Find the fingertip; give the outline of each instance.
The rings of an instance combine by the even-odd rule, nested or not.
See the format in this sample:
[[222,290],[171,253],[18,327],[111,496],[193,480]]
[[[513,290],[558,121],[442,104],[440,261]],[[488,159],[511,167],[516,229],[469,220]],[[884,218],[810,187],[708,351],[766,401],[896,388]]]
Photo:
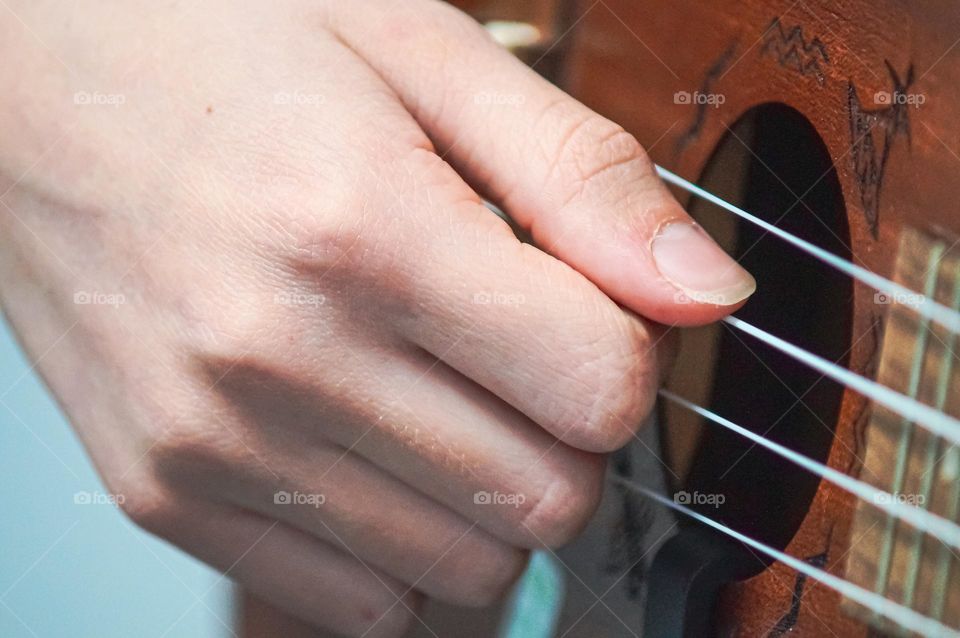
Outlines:
[[731,306],[722,306],[706,304],[699,304],[687,306],[676,306],[662,309],[661,313],[664,317],[663,322],[670,326],[681,327],[695,327],[707,325],[717,322],[734,313],[745,305],[748,300],[744,300]]
[[608,295],[621,305],[649,320],[666,326],[689,327],[704,325],[715,322],[737,311],[748,302],[756,287],[755,280],[748,273],[749,283],[741,290],[700,293],[682,290],[661,276],[648,260],[639,255],[621,266],[621,271],[596,269],[592,273],[595,283]]
[[680,220],[663,223],[650,241],[650,252],[653,263],[659,274],[679,291],[678,302],[683,303],[688,300],[697,303],[725,307],[736,305],[751,296],[756,288],[756,280],[720,247],[699,225],[692,221]]
[[724,251],[698,224],[685,217],[667,219],[646,241],[640,239],[641,247],[633,247],[632,277],[620,279],[616,286],[620,303],[651,320],[671,326],[697,326],[715,322],[743,307],[757,289],[756,279]]

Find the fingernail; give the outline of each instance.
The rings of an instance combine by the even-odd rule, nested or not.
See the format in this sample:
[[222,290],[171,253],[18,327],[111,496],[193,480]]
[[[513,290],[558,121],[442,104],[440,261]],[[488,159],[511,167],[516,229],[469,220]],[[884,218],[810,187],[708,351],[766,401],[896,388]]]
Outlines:
[[653,240],[651,249],[655,264],[660,274],[677,288],[691,301],[728,307],[749,297],[756,290],[756,283],[753,277],[735,261],[697,224],[686,222],[673,222],[661,227]]

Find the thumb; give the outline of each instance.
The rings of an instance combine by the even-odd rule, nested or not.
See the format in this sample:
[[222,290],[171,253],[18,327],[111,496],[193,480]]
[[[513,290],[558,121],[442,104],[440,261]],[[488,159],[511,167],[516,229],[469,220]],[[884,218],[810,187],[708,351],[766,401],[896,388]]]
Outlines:
[[583,137],[582,141],[561,143],[556,162],[569,164],[566,169],[555,170],[550,190],[562,194],[560,204],[507,205],[507,209],[522,216],[520,224],[528,229],[537,244],[583,273],[615,300],[642,315],[667,325],[695,325],[715,321],[739,308],[756,289],[755,279],[725,252],[682,208],[654,171],[655,167],[633,137],[596,115],[591,115],[594,131],[582,130],[571,135]]
[[390,11],[390,3],[371,2],[384,13],[382,33],[370,34],[370,21],[356,21],[346,12],[341,22],[342,35],[387,80],[440,150],[467,181],[506,211],[545,250],[578,270],[617,302],[646,317],[665,324],[690,325],[714,321],[737,309],[755,291],[755,279],[728,256],[687,214],[655,173],[654,166],[633,136],[548,83],[492,41],[480,26],[458,11],[439,3],[427,3],[414,17]]

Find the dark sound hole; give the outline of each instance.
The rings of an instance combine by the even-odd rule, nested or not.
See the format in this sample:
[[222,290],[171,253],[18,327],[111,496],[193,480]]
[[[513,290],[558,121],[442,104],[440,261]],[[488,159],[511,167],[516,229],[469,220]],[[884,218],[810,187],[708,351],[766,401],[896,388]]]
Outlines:
[[[783,229],[850,260],[849,233],[840,184],[827,149],[811,124],[797,111],[778,103],[753,108],[726,134],[711,161],[739,167],[736,178],[713,180],[717,194]],[[715,379],[710,407],[716,412],[804,455],[825,463],[831,446],[841,403],[843,388],[750,337],[724,325],[718,345]],[[758,279],[758,292],[738,314],[741,319],[845,366],[852,333],[852,281],[807,255],[743,221],[736,228],[734,255]],[[819,483],[818,478],[743,438],[708,424],[693,462],[686,489],[725,495],[722,507],[700,507],[702,512],[779,549],[787,545],[804,519]],[[727,213],[712,207],[704,214],[727,217]],[[709,166],[703,175],[722,173],[723,167]]]

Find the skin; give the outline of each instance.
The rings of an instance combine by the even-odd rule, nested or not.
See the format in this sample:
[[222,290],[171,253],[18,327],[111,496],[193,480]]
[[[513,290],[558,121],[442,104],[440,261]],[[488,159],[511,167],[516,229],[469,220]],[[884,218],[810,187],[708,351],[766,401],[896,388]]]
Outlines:
[[[0,65],[0,194],[0,300],[7,318],[85,444],[108,488],[135,522],[219,569],[257,595],[307,623],[346,635],[402,636],[427,597],[463,605],[489,605],[522,573],[529,548],[567,543],[585,526],[600,498],[606,453],[628,443],[652,406],[669,349],[664,326],[710,323],[736,309],[753,290],[753,280],[702,236],[659,180],[640,144],[619,128],[545,82],[492,42],[478,24],[446,5],[428,0],[258,3],[58,2],[30,0],[0,10],[0,46],[12,64]],[[499,204],[535,241],[527,245],[481,203],[481,195]],[[478,491],[510,496],[503,504],[477,502]],[[280,490],[301,495],[298,503],[277,502]]]

